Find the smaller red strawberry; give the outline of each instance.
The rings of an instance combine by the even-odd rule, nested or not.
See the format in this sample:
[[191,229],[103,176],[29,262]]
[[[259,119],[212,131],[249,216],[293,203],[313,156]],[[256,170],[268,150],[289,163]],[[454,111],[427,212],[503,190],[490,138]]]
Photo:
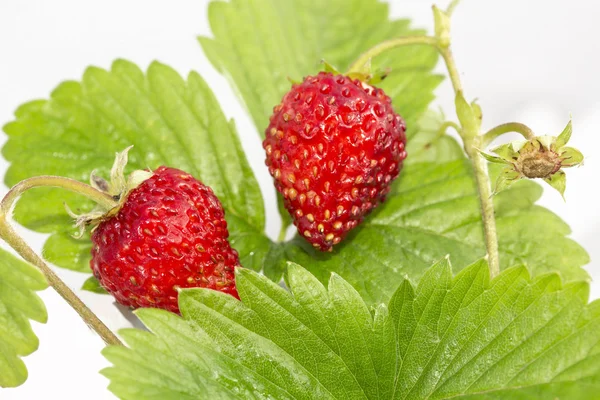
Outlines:
[[286,207],[292,217],[300,235],[306,238],[317,249],[326,251],[339,242],[384,200],[394,179],[398,176],[406,155],[405,146],[406,141],[404,120],[393,110],[390,99],[383,91],[360,80],[321,71],[317,76],[308,76],[300,84],[295,84],[274,109],[263,145],[266,152],[266,164],[274,179],[277,190],[283,195]]
[[[119,303],[133,308],[144,307],[162,308],[174,312],[179,313],[177,298],[179,288],[201,287],[217,290],[239,298],[236,288],[234,271],[239,265],[238,253],[229,246],[227,225],[221,204],[210,188],[187,173],[180,170],[163,166],[151,173],[142,172],[142,182],[120,195],[121,199],[118,207],[92,219],[85,217],[79,217],[79,225],[98,222],[92,233],[92,250],[91,269],[100,283]],[[119,189],[94,177],[95,185],[108,191],[123,193],[123,178]]]

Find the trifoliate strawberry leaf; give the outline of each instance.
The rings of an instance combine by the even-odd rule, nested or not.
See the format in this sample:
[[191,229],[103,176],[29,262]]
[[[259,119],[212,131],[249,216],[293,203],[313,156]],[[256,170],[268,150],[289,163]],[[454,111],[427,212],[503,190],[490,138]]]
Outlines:
[[525,267],[511,268],[490,282],[486,262],[477,262],[453,277],[449,262],[444,260],[431,267],[416,288],[408,281],[403,282],[387,306],[382,304],[371,310],[352,286],[334,273],[327,288],[305,270],[294,264],[289,265],[286,281],[291,293],[252,271],[238,270],[237,283],[242,302],[216,291],[193,289],[182,291],[179,302],[183,317],[157,310],[139,310],[138,315],[151,332],[131,329],[120,332],[129,347],[108,347],[103,353],[113,365],[102,373],[111,380],[109,389],[123,400],[170,399],[428,399],[542,399],[567,398],[571,400],[598,398],[600,391],[600,302],[588,303],[588,283],[562,284],[557,274],[548,274],[531,280]]
[[[469,160],[460,159],[446,163],[413,163],[406,166],[385,203],[372,214],[339,245],[334,248],[332,253],[322,253],[314,250],[304,239],[297,237],[279,250],[282,258],[304,265],[324,283],[332,272],[337,273],[353,285],[369,303],[387,301],[403,277],[416,284],[431,263],[449,253],[458,265],[468,265],[486,254],[477,190]],[[521,181],[494,197],[499,243],[501,268],[505,269],[518,264],[525,264],[535,276],[557,270],[566,281],[588,278],[587,274],[581,267],[590,261],[583,248],[565,236],[571,233],[569,227],[553,213],[535,204],[542,192],[540,186],[530,181]],[[265,273],[275,281],[281,278],[283,271],[282,261],[274,258],[265,267]]]
[[[256,247],[269,242],[262,234],[264,229],[264,208],[261,193],[241,147],[233,122],[226,119],[210,89],[198,74],[192,72],[185,81],[171,68],[156,62],[149,67],[146,74],[130,62],[118,60],[109,71],[93,67],[87,69],[81,82],[63,82],[52,94],[49,100],[33,101],[22,106],[15,112],[16,119],[3,128],[9,137],[2,153],[11,164],[5,177],[6,184],[10,186],[29,176],[53,174],[88,181],[90,172],[97,168],[99,174],[108,177],[114,154],[130,145],[135,146],[130,153],[129,170],[151,168],[166,165],[179,168],[191,173],[213,189],[224,205],[232,236],[245,266],[253,268]],[[24,195],[15,210],[16,220],[31,229],[52,234],[45,247],[45,258],[59,266],[80,271],[89,271],[90,241],[86,238],[74,240],[72,224],[64,209],[63,201],[73,210],[90,208],[90,203],[75,195],[56,189],[36,189]]]
[[4,250],[0,249],[0,387],[15,387],[24,383],[28,375],[26,367],[21,358],[30,354],[37,350],[39,342],[31,327],[30,320],[46,323],[47,317],[46,309],[42,301],[35,292],[45,289],[47,285],[45,278],[36,268],[18,259]]
[[[214,1],[209,4],[208,16],[213,38],[201,37],[200,42],[207,56],[214,66],[229,79],[248,109],[262,138],[273,108],[290,88],[289,78],[300,80],[306,75],[315,74],[321,67],[321,59],[341,71],[346,70],[352,61],[369,48],[385,40],[401,36],[423,34],[423,31],[411,28],[409,20],[389,20],[388,5],[376,0],[288,0],[284,1],[262,0],[233,0],[228,2]],[[409,127],[419,118],[433,98],[433,91],[443,78],[431,72],[438,59],[436,50],[427,46],[413,46],[405,48],[390,50],[372,60],[372,69],[391,68],[390,74],[379,84],[393,100],[395,108],[405,119]]]

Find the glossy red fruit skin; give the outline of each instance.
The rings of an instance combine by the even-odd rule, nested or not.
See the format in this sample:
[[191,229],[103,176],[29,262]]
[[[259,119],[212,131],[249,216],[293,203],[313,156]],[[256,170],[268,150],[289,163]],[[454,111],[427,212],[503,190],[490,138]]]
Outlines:
[[91,269],[100,283],[119,303],[133,308],[146,307],[160,308],[178,313],[177,288],[202,287],[217,290],[239,298],[235,284],[234,269],[239,266],[238,253],[229,246],[227,226],[222,206],[212,190],[185,172],[173,168],[159,167],[152,176],[130,192],[122,207],[115,216],[99,224],[92,234],[92,250]]
[[406,128],[403,119],[393,111],[390,99],[382,90],[345,76],[322,72],[315,76],[306,77],[302,83],[293,85],[280,104],[274,108],[263,144],[266,154],[266,164],[278,190],[284,196],[285,206],[291,215],[300,235],[306,238],[316,249],[328,251],[360,223],[369,212],[384,200],[394,179],[398,176],[405,158]]

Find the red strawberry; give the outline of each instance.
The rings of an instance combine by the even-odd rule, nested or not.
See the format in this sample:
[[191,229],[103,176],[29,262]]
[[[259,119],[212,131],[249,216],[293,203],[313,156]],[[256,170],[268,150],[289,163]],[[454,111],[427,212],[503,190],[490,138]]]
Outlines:
[[153,307],[179,312],[177,301],[177,288],[204,287],[220,291],[238,298],[234,278],[234,269],[239,266],[238,253],[229,246],[227,226],[222,206],[212,190],[185,172],[173,168],[159,167],[152,175],[129,193],[116,214],[101,222],[92,234],[93,241],[91,268],[96,278],[121,304],[135,308],[142,307]]
[[384,200],[392,182],[398,175],[406,156],[405,145],[405,124],[401,117],[392,110],[391,100],[382,90],[342,75],[322,72],[317,75],[305,78],[302,83],[293,85],[280,104],[274,108],[263,145],[266,151],[266,164],[300,234],[320,250],[331,250],[332,246],[340,242],[349,231],[357,226],[370,211]]

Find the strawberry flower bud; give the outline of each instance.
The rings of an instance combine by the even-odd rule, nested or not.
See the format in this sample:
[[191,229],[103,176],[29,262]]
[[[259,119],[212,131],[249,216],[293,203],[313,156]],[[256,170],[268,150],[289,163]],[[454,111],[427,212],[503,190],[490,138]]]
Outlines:
[[523,178],[534,179],[542,179],[559,192],[564,198],[564,192],[566,185],[566,175],[562,169],[579,165],[583,162],[583,155],[579,150],[566,146],[572,134],[572,125],[571,120],[558,137],[548,136],[541,136],[526,140],[519,140],[502,145],[490,151],[496,154],[481,153],[489,162],[504,164],[505,168],[501,172],[496,183],[494,194],[507,188],[515,182]]

